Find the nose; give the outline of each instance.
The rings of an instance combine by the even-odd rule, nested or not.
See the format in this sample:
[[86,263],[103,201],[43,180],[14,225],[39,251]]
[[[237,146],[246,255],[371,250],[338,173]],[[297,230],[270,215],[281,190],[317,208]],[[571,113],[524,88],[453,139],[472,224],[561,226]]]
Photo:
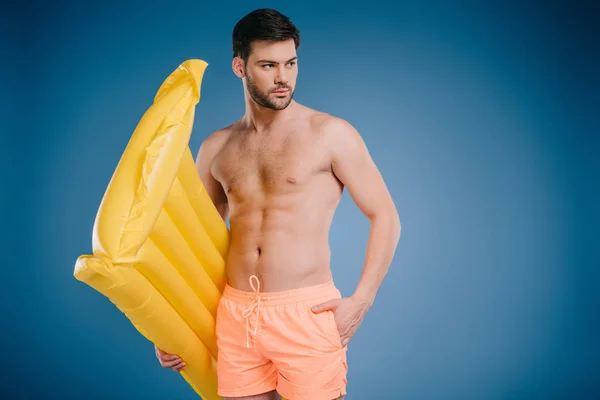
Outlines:
[[289,80],[289,78],[288,78],[284,67],[280,66],[277,71],[276,78],[275,77],[276,82],[274,83],[279,84],[287,84]]

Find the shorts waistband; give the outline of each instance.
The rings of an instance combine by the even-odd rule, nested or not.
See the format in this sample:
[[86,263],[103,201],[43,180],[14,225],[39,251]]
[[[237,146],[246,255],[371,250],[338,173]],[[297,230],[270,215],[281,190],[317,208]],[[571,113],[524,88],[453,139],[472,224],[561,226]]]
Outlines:
[[250,283],[255,291],[247,291],[234,288],[227,283],[224,289],[223,297],[231,301],[242,304],[246,304],[251,301],[259,301],[263,306],[274,305],[279,305],[304,302],[322,298],[335,296],[340,294],[337,288],[332,280],[319,284],[307,286],[299,288],[282,291],[268,292],[260,292],[260,284],[256,275],[250,276]]

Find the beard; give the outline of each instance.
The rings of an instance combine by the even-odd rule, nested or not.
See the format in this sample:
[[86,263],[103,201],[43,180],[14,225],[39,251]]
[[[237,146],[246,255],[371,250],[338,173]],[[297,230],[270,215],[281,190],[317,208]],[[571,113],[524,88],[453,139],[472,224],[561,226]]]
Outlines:
[[[250,76],[246,73],[246,78],[247,88],[250,95],[253,100],[259,105],[266,108],[278,111],[287,108],[291,102],[295,91],[290,87],[286,85],[279,85],[271,90],[269,93],[264,93],[255,85]],[[289,91],[285,98],[280,98],[273,100],[269,97],[270,92],[282,89],[288,89]]]

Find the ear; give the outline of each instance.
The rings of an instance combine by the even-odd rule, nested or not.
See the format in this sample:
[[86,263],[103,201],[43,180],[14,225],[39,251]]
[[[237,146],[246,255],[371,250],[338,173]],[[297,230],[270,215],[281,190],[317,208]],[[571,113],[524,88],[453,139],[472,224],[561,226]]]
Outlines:
[[244,70],[244,61],[239,57],[235,57],[232,62],[232,69],[234,73],[237,77],[241,78],[245,77]]

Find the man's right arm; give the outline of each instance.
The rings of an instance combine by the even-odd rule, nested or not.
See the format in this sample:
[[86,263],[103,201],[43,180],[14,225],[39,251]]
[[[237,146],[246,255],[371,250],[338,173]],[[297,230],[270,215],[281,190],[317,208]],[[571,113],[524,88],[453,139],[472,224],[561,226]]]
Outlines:
[[218,132],[208,137],[200,146],[196,159],[196,165],[200,178],[212,201],[224,221],[228,218],[228,214],[229,210],[227,197],[221,184],[212,176],[211,167],[215,157],[218,153],[222,144],[221,136]]

